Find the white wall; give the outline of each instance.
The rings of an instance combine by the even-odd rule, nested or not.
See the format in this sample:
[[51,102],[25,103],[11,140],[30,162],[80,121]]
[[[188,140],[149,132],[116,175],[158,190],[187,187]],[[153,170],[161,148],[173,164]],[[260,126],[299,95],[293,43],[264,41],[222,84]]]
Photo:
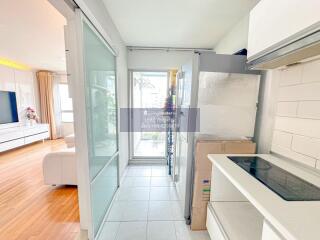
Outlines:
[[279,70],[279,76],[278,95],[276,103],[277,108],[273,132],[272,151],[290,158],[313,167],[317,166],[320,170],[320,76],[320,60],[316,60],[294,66],[289,67],[283,70]]
[[[30,106],[30,107],[37,108],[36,103],[37,101],[35,95],[37,91],[36,79],[34,77],[34,73],[31,71],[26,71],[18,70],[1,65],[0,66],[0,90],[7,91],[11,91],[16,92],[17,102],[18,111],[20,124],[25,124],[25,109]],[[37,110],[39,114],[39,109],[37,109]],[[8,124],[7,127],[11,127]],[[4,127],[6,126],[1,126]]]
[[248,37],[249,19],[249,15],[247,15],[238,22],[222,39],[218,42],[214,48],[214,51],[218,54],[232,54],[244,48],[247,48],[248,44]]
[[[120,108],[126,108],[128,105],[128,97],[127,68],[127,50],[125,45],[105,6],[101,0],[92,0],[88,1],[82,0],[77,0],[75,1],[86,14],[89,18],[94,15],[95,20],[97,20],[93,23],[101,26],[103,30],[107,35],[107,40],[113,47],[117,53],[117,64],[118,104]],[[119,138],[119,150],[120,174],[123,174],[124,170],[128,163],[128,133],[121,132]]]
[[176,51],[154,50],[128,50],[128,69],[137,70],[162,70],[177,69],[192,59],[193,52],[189,51]]

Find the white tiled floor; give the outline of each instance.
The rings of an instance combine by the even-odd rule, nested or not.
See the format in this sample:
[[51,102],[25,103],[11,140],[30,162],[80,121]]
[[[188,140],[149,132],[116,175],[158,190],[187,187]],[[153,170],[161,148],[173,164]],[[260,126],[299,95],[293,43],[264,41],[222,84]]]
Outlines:
[[167,175],[167,169],[163,166],[129,166],[115,201],[109,213],[99,240],[210,240],[206,231],[196,232],[191,232],[184,221],[183,212],[180,206],[178,196],[175,190],[174,185],[171,180]]

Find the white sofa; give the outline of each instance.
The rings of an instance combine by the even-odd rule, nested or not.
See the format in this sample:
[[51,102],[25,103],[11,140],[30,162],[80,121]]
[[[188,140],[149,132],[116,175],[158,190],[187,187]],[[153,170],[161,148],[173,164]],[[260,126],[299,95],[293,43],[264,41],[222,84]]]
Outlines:
[[77,167],[75,155],[75,148],[71,148],[50,153],[45,156],[43,160],[43,167],[44,183],[50,185],[77,185]]
[[66,143],[68,148],[71,148],[75,147],[75,142],[74,137],[75,139],[74,134],[70,134],[72,135],[65,136],[64,139],[65,143]]

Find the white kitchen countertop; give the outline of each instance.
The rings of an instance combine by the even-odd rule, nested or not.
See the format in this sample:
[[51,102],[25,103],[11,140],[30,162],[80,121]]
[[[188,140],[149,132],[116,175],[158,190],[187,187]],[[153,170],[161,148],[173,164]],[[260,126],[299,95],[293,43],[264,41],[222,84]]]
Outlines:
[[313,184],[320,187],[320,172],[318,172],[304,168],[287,160],[268,154],[230,154],[226,155],[218,154],[211,154],[207,156],[213,163],[229,180],[256,208],[274,228],[288,240],[315,240],[320,239],[320,201],[287,201],[283,199],[240,167],[226,157],[228,156],[258,156]]

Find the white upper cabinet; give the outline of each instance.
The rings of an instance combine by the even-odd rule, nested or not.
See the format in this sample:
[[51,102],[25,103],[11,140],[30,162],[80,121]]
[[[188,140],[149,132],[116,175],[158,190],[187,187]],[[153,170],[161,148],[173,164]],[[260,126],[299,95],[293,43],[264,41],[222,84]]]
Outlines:
[[278,44],[287,39],[302,31],[307,29],[320,23],[320,0],[261,0],[250,13],[249,33],[248,42],[248,56],[249,60],[255,59],[261,54]]

